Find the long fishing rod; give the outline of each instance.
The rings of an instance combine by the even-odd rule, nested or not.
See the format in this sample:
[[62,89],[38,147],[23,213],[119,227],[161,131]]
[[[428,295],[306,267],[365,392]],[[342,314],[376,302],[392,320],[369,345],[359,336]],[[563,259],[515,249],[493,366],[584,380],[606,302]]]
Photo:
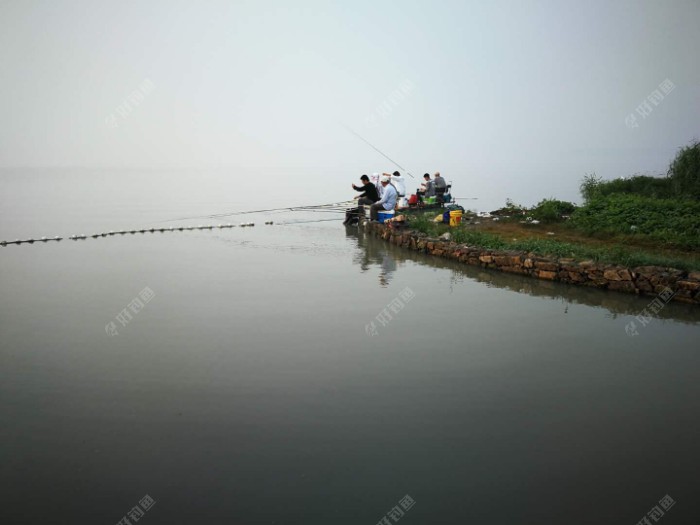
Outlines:
[[279,222],[275,224],[282,225],[288,225],[303,224],[319,222],[338,221],[342,219],[340,218],[334,218],[330,219],[323,219],[307,220],[293,221]]
[[323,213],[334,212],[345,211],[349,208],[346,207],[340,208],[321,207],[317,208],[313,208],[299,207],[300,208],[295,208],[287,211],[294,212],[314,212]]
[[232,212],[196,216],[192,216],[163,220],[157,222],[170,222],[174,221],[207,218],[216,218],[239,215],[286,211],[293,211],[306,210],[310,211],[335,206],[339,208],[343,206],[350,206],[352,201],[341,202],[315,205],[286,207],[270,209],[253,210]]
[[402,170],[410,176],[415,179],[415,177],[405,168],[389,157],[360,135],[353,130],[348,126],[342,123],[340,124],[347,129],[351,133],[357,137],[368,145],[383,156]]
[[[155,222],[170,222],[182,220],[198,219],[203,218],[213,218],[221,216],[227,216],[224,214],[217,214],[215,215],[210,215],[190,216],[164,220]],[[239,215],[255,213],[271,212],[280,211],[287,211],[292,208],[275,208],[277,209],[256,210],[250,211],[232,212],[227,215]]]

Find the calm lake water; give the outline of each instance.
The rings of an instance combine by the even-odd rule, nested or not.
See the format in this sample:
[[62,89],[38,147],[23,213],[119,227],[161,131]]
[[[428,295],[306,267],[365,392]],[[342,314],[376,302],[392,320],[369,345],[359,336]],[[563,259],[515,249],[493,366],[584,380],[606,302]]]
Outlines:
[[[0,239],[96,233],[121,228],[255,221],[255,228],[131,235],[0,248],[0,431],[2,523],[119,523],[147,494],[156,502],[138,522],[146,524],[377,524],[398,505],[401,524],[638,523],[668,493],[677,503],[661,517],[665,525],[700,522],[700,345],[700,309],[670,303],[633,337],[624,330],[650,299],[605,293],[487,271],[405,251],[344,226],[330,214],[281,213],[163,222],[170,219],[228,211],[331,201],[284,194],[263,203],[247,203],[227,173],[40,171],[0,174]],[[130,304],[137,310],[123,325],[116,316]],[[399,504],[407,494],[415,503],[405,511]],[[394,301],[390,320],[381,312]]]

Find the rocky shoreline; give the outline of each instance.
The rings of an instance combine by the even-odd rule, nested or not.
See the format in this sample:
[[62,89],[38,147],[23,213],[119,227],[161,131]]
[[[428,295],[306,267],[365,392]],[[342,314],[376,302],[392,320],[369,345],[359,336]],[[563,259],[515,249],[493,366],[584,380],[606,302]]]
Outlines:
[[540,279],[640,295],[659,296],[666,301],[671,300],[691,304],[700,305],[700,272],[688,272],[679,269],[654,266],[627,267],[600,263],[591,260],[579,261],[569,258],[548,258],[526,252],[516,251],[491,250],[457,243],[442,238],[431,238],[421,232],[398,228],[389,224],[367,223],[365,227],[375,235],[393,244],[416,251],[458,261],[462,263],[514,274],[526,275]]

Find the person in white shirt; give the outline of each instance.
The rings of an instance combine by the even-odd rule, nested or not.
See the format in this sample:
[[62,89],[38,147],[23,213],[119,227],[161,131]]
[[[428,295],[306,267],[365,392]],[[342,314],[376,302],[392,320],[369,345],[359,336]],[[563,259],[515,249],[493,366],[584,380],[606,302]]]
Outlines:
[[[406,191],[405,178],[401,177],[400,173],[396,170],[391,176],[391,182],[396,189],[398,194],[398,198],[402,198],[406,196]],[[390,175],[385,173],[384,175],[388,176]]]

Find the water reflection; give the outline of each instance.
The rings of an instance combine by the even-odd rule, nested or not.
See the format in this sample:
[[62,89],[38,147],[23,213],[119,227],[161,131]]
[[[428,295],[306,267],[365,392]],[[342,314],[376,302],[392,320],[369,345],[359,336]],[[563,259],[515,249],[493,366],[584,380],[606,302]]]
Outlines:
[[385,287],[391,282],[392,276],[397,268],[397,260],[394,255],[396,246],[382,242],[377,242],[377,239],[367,233],[362,229],[355,226],[346,226],[346,237],[355,239],[357,248],[353,256],[353,261],[359,265],[362,273],[369,271],[375,266],[379,267],[379,273],[378,278],[380,286]]
[[[648,296],[637,296],[585,287],[572,286],[561,283],[541,280],[527,276],[510,274],[463,264],[458,262],[408,250],[379,239],[357,227],[346,227],[346,237],[353,240],[355,244],[353,259],[360,267],[363,273],[379,267],[379,286],[387,286],[398,269],[411,262],[436,268],[451,270],[450,281],[450,292],[455,290],[454,285],[465,280],[469,280],[518,293],[539,297],[544,297],[561,301],[563,313],[568,313],[570,304],[579,304],[606,309],[614,319],[619,315],[638,315],[653,298]],[[669,303],[653,317],[664,319],[670,319],[693,324],[700,323],[700,307],[678,303]]]

